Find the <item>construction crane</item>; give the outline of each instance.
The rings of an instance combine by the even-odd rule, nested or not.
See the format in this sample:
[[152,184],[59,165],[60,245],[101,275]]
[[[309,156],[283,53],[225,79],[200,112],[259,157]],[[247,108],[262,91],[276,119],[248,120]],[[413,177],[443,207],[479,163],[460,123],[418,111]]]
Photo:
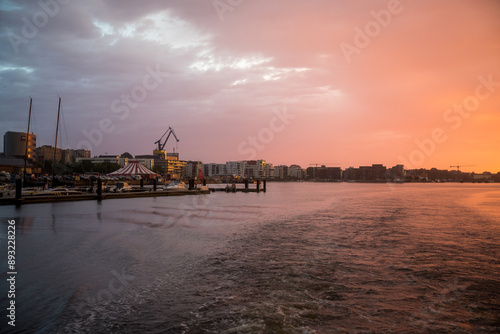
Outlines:
[[318,167],[319,166],[324,167],[322,166],[326,167],[327,164],[333,164],[331,163],[313,163],[308,165],[313,166],[315,166],[312,171],[313,171],[313,178],[317,177],[316,176],[316,170]]
[[459,170],[460,172],[460,167],[468,167],[477,166],[475,165],[458,165],[454,166],[450,166],[450,168],[455,168],[456,166],[458,172]]
[[[170,126],[165,133],[161,136],[162,137],[153,144],[157,145],[156,144],[158,145],[156,150],[153,151],[153,154],[158,155],[164,155],[165,153],[164,149],[167,142],[171,135],[173,135],[177,142],[179,142],[179,140],[176,135],[174,131]],[[166,135],[167,135],[166,139],[162,142],[162,140],[165,136]]]
[[330,163],[315,163],[311,164],[308,164],[316,167],[321,166],[326,166],[328,164],[332,164]]

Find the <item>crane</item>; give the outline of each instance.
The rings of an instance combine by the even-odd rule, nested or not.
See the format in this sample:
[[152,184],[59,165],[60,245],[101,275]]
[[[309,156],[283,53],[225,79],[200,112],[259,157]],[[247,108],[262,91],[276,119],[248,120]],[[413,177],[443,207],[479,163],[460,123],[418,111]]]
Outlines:
[[468,167],[477,166],[475,165],[458,165],[458,164],[455,166],[450,166],[450,168],[455,168],[456,166],[458,172],[459,170],[460,172],[460,167]]
[[320,166],[326,166],[328,164],[333,164],[331,163],[311,163],[313,164],[309,164],[309,165],[317,167]]
[[312,171],[313,171],[313,178],[316,178],[316,169],[319,167],[317,166],[326,167],[327,164],[333,164],[331,163],[313,163],[308,165],[313,166],[315,166]]
[[[176,135],[173,129],[169,126],[169,127],[159,140],[158,140],[153,144],[157,144],[158,146],[157,150],[159,151],[163,151],[164,148],[171,134],[172,135],[173,135],[177,142],[179,142],[179,140]],[[165,136],[166,134],[167,136],[164,142],[162,144],[162,140]],[[168,136],[167,134],[168,132]]]

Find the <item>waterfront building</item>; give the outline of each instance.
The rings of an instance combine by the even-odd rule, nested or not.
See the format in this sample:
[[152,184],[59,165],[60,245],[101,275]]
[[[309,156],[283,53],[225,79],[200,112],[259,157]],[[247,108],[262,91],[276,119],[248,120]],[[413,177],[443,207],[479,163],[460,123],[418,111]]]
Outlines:
[[158,172],[167,179],[179,179],[184,177],[185,171],[186,161],[179,160],[179,153],[167,153],[163,150],[164,154],[158,155],[159,154],[148,155],[136,155],[134,160],[139,160],[144,166],[150,169],[153,169],[153,166],[158,166]]
[[311,167],[307,168],[307,176],[310,178],[320,180],[324,180],[337,181],[341,180],[342,176],[342,169],[339,167],[327,167],[324,165],[320,166],[322,167]]
[[35,161],[36,147],[36,135],[32,133],[27,136],[26,132],[17,132],[7,131],[4,135],[4,155],[7,157],[13,157],[20,158],[24,159],[26,154],[26,148],[27,150],[27,160],[31,161]]
[[121,159],[119,155],[99,155],[98,157],[88,158],[76,158],[76,162],[87,161],[88,161],[93,164],[106,163],[118,164],[120,167],[124,167],[128,162],[128,158],[122,158]]
[[88,150],[84,149],[76,149],[78,150],[70,149],[63,149],[61,152],[62,157],[60,161],[66,164],[75,163],[77,158],[90,158],[92,153]]
[[[46,161],[53,161],[54,159],[54,147],[50,145],[44,145],[36,148],[36,161],[43,165]],[[55,161],[60,162],[62,158],[62,149],[58,148],[55,152]]]
[[[0,172],[6,172],[15,175],[23,174],[24,172],[25,161],[24,158],[17,158],[12,156],[8,156],[0,155]],[[41,169],[38,167],[34,166],[32,162],[27,161],[26,168],[26,173],[29,174],[36,173],[40,173]]]
[[374,179],[379,181],[382,180],[387,180],[387,167],[381,164],[372,164]]
[[350,167],[348,168],[346,168],[343,173],[343,179],[348,181],[352,181],[359,180],[359,170],[358,168]]
[[[62,149],[58,148],[56,151],[56,161],[66,164],[78,162],[77,161],[78,158],[90,158],[91,154],[90,150],[80,149],[75,150],[73,149]],[[50,145],[45,145],[36,148],[36,160],[43,165],[45,161],[54,161],[54,147]]]
[[372,164],[372,166],[360,166],[359,168],[359,172],[358,179],[354,179],[356,180],[365,181],[378,181],[387,180],[387,168],[381,164]]
[[205,177],[214,179],[215,178],[222,177],[228,175],[226,164],[209,163],[207,164],[203,164],[203,172]]
[[478,174],[472,173],[472,180],[477,182],[481,182],[481,181],[485,182],[486,181],[490,181],[492,180],[492,176],[490,172],[483,172],[482,174]]
[[[166,158],[166,159],[162,161],[165,163],[166,178],[169,179],[181,179],[185,177],[184,173],[185,171],[186,161],[180,160],[179,159],[179,153],[167,153]],[[155,160],[155,165],[157,161],[158,160]]]
[[230,162],[226,162],[226,172],[228,176],[231,176],[237,178],[241,178],[245,177],[245,175],[246,161],[228,161]]
[[[404,165],[399,164],[390,168],[387,172],[388,172],[388,179],[393,180],[397,180],[404,181],[406,176],[405,173]],[[433,168],[434,170],[436,169],[434,168]]]
[[265,160],[249,160],[245,162],[244,177],[246,178],[261,179],[266,178],[266,174],[272,170],[273,169],[272,164],[266,164]]
[[203,165],[201,161],[186,161],[185,169],[184,174],[185,178],[190,179],[198,179],[199,177],[199,170],[203,170]]
[[301,179],[305,178],[305,171],[299,165],[293,164],[288,167],[288,177],[292,178],[293,179]]
[[287,178],[288,176],[288,166],[284,165],[274,166],[274,172],[273,176],[275,179],[279,179],[282,180]]
[[266,163],[261,167],[263,168],[262,177],[264,179],[270,179],[274,177],[274,173],[275,167],[270,163]]

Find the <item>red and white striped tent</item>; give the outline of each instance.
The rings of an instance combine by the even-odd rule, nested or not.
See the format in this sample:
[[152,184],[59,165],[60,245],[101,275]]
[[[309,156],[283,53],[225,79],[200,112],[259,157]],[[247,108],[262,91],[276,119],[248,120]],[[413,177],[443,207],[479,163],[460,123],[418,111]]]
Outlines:
[[129,161],[127,165],[113,172],[108,174],[110,176],[130,176],[134,175],[147,176],[152,176],[157,175],[157,174],[143,166],[139,161]]

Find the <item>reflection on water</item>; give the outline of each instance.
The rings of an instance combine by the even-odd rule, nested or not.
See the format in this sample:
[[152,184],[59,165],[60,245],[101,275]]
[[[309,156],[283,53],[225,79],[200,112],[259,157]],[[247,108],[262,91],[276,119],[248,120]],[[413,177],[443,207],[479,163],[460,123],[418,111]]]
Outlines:
[[42,332],[76,332],[228,333],[429,332],[497,332],[500,326],[499,283],[500,189],[499,185],[441,184],[366,184],[270,183],[267,194],[215,193],[205,196],[165,197],[30,205],[21,208],[3,207],[0,215],[5,218],[18,217],[18,329],[38,330]]

